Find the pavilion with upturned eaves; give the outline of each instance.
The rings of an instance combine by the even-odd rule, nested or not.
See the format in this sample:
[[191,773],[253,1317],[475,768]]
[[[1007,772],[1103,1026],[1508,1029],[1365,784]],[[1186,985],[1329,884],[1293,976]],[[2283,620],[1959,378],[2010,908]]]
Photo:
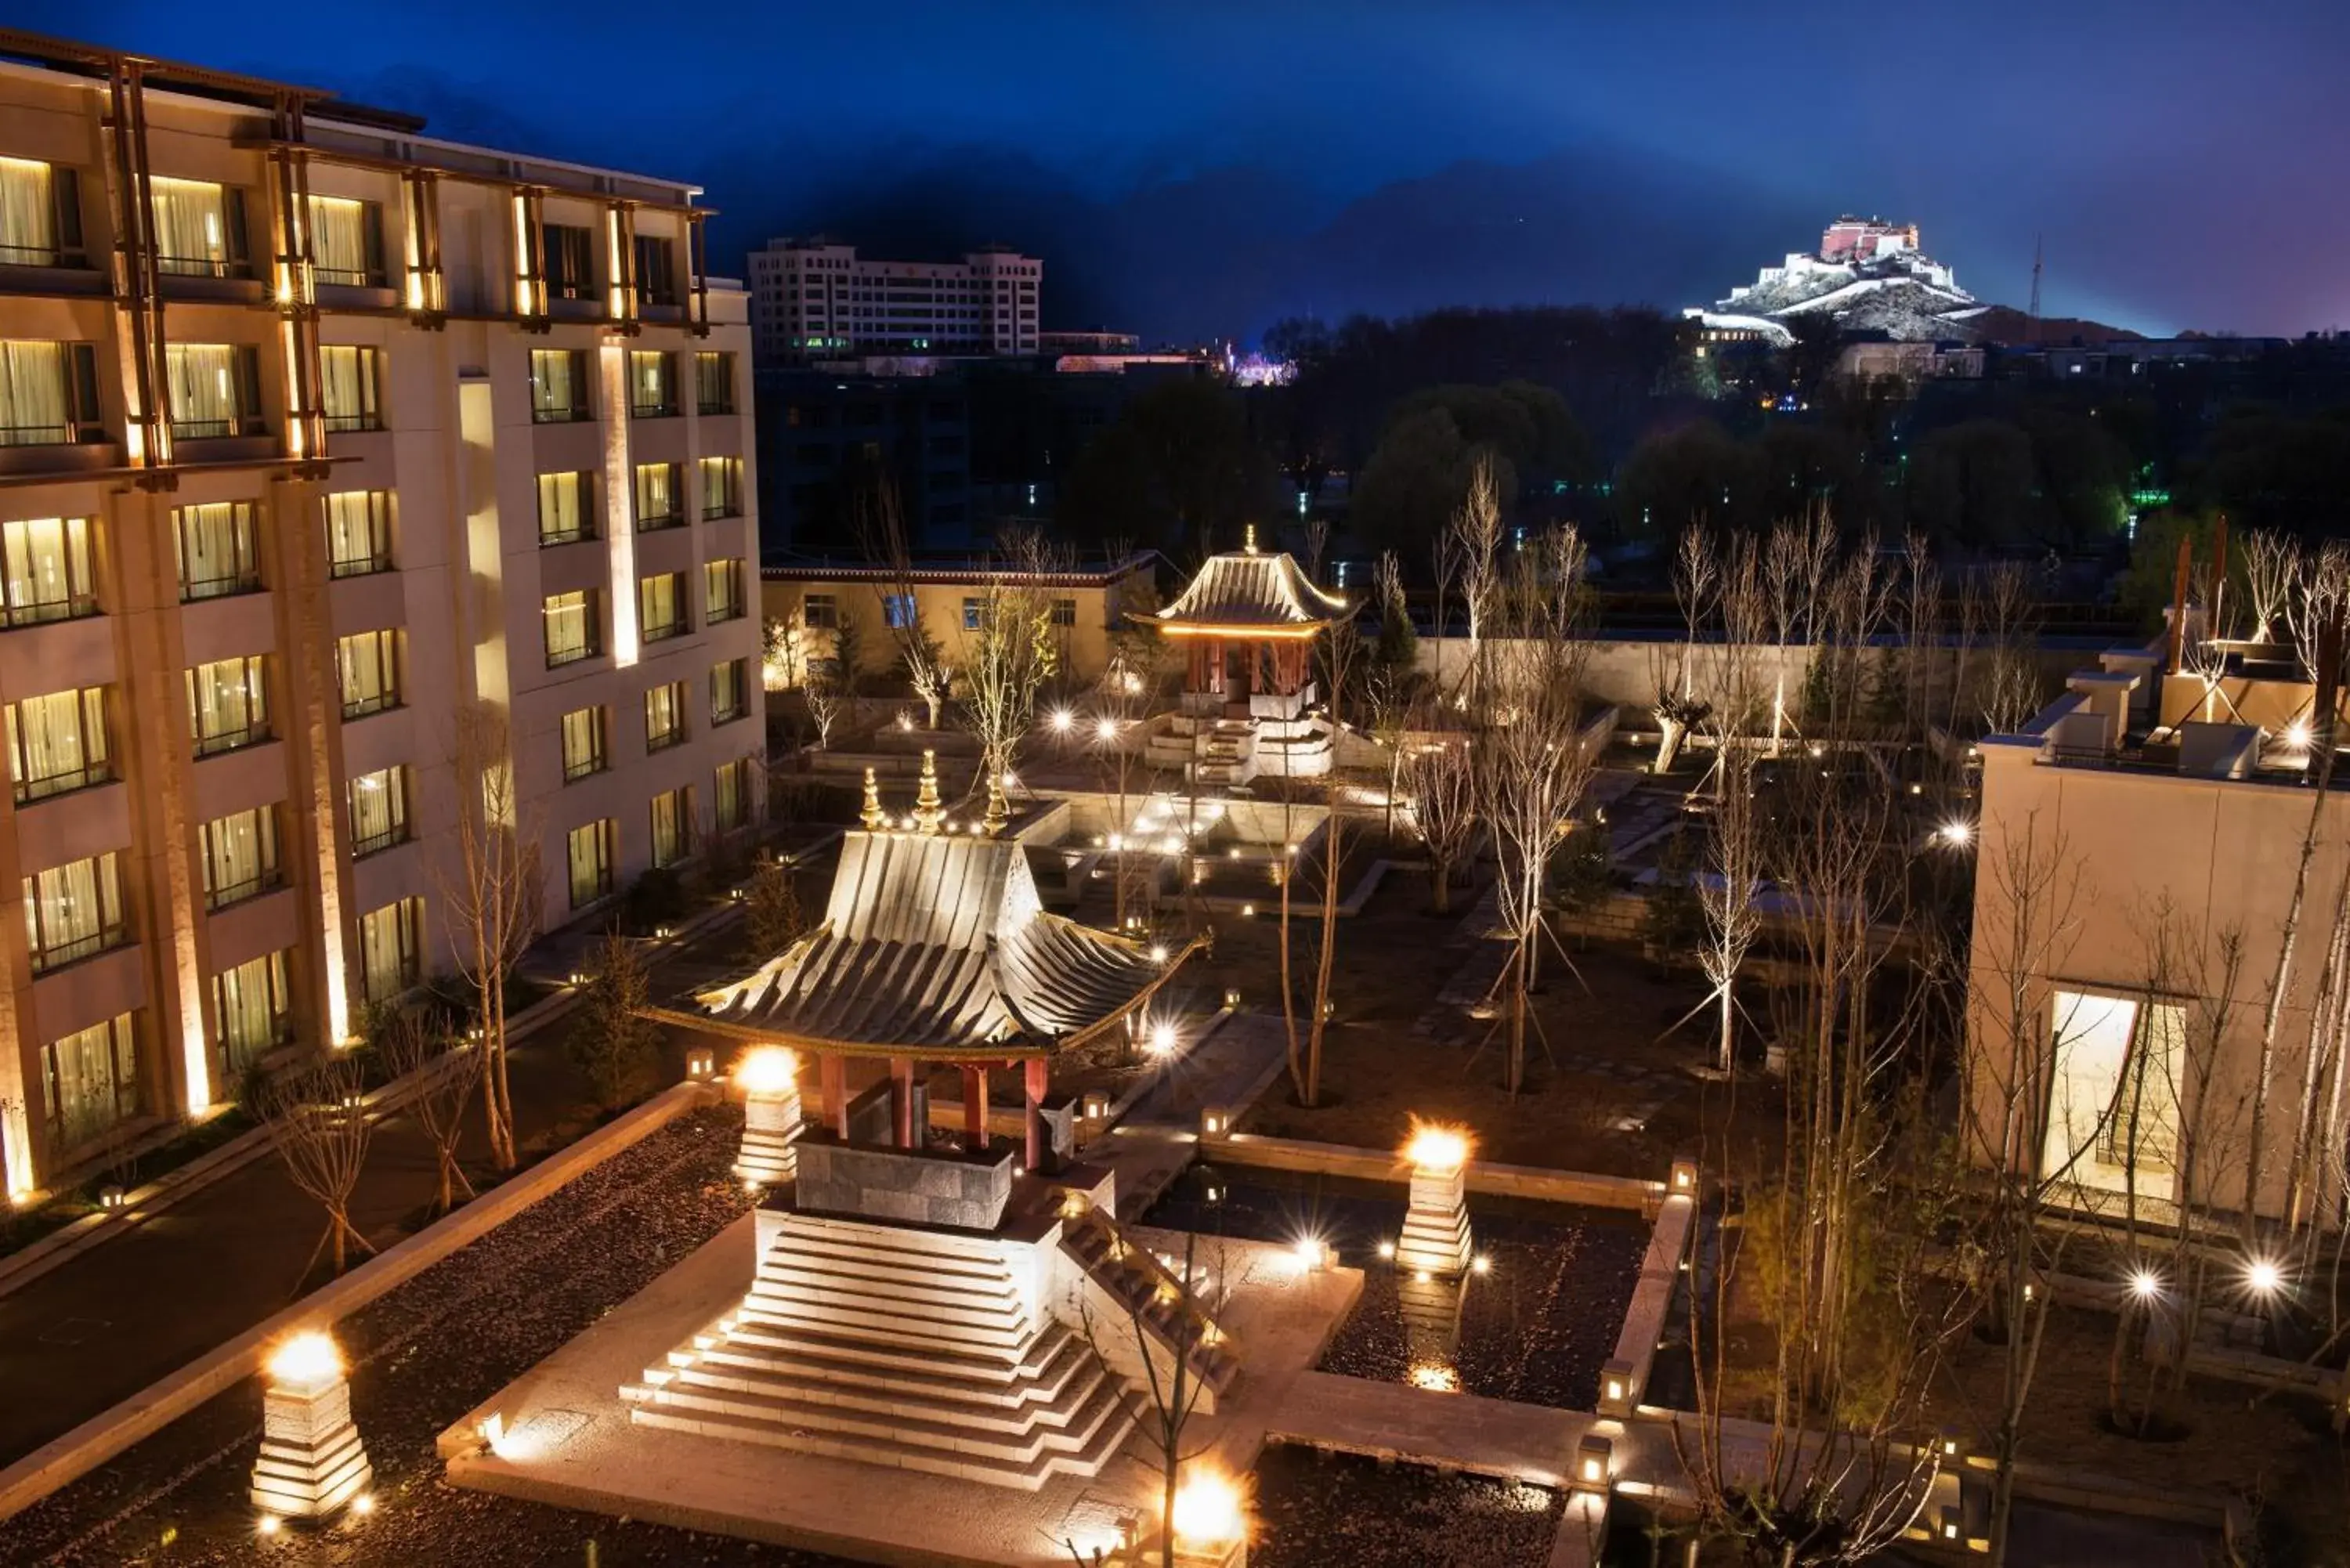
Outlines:
[[1259,551],[1252,526],[1243,550],[1211,556],[1176,598],[1154,618],[1158,631],[1187,652],[1186,675],[1180,711],[1154,719],[1147,745],[1154,765],[1182,769],[1194,783],[1244,784],[1261,773],[1290,777],[1326,774],[1334,757],[1334,725],[1317,708],[1313,654],[1322,632],[1352,612],[1345,598],[1320,589],[1291,555]]

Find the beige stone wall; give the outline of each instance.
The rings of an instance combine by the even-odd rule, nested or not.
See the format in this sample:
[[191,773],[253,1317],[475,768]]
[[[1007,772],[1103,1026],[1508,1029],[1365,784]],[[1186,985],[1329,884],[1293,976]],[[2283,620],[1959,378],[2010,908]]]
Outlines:
[[[766,578],[760,586],[764,618],[780,622],[794,639],[794,652],[785,674],[792,686],[803,679],[806,659],[833,657],[834,634],[806,627],[805,605],[808,595],[830,596],[838,618],[858,622],[865,674],[879,675],[897,664],[896,648],[883,617],[882,595],[892,590],[887,581],[862,576],[829,579],[795,575]],[[1059,628],[1058,647],[1064,680],[1080,685],[1097,681],[1110,660],[1113,633],[1123,617],[1146,615],[1157,603],[1148,564],[1110,578],[1045,589],[1051,598],[1073,600],[1074,624]],[[975,580],[917,583],[914,595],[923,623],[941,646],[951,665],[962,663],[967,644],[965,601],[984,596],[984,587]]]

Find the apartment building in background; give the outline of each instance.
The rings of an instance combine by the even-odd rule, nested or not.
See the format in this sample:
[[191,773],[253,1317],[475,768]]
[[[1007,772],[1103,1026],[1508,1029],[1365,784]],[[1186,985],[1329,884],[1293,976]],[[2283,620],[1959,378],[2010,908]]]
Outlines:
[[538,838],[546,927],[589,918],[635,877],[754,815],[763,749],[747,297],[709,275],[694,186],[432,140],[416,119],[347,104],[321,92],[16,34],[0,34],[0,690],[11,787],[0,799],[0,885],[22,888],[23,918],[0,922],[0,1163],[11,1195],[28,1191],[144,1127],[229,1100],[254,1063],[348,1038],[361,1010],[449,967],[460,812],[481,812],[484,770],[512,769],[518,826]]
[[1043,263],[1004,247],[984,247],[951,263],[895,262],[859,258],[855,247],[822,239],[783,238],[750,254],[748,268],[754,348],[760,362],[777,365],[872,356],[955,357],[1032,354],[1039,351],[1038,311]]

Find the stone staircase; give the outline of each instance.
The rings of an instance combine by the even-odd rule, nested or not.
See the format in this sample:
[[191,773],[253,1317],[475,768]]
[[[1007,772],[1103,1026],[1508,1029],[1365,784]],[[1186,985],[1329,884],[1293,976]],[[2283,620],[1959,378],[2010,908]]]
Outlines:
[[1234,785],[1249,783],[1257,774],[1257,738],[1254,725],[1247,720],[1218,719],[1201,724],[1194,732],[1194,774],[1199,783]]
[[1097,1209],[1065,1218],[1060,1247],[1090,1278],[1132,1315],[1164,1353],[1182,1355],[1193,1376],[1216,1398],[1226,1393],[1239,1375],[1241,1361],[1238,1346],[1210,1317],[1184,1284],[1147,1249],[1129,1240],[1116,1221]]
[[635,1422],[1035,1491],[1056,1476],[1097,1477],[1131,1433],[1136,1420],[1120,1384],[1084,1339],[1027,1302],[1003,1248],[981,1238],[795,1213],[782,1216],[742,1304],[621,1391]]

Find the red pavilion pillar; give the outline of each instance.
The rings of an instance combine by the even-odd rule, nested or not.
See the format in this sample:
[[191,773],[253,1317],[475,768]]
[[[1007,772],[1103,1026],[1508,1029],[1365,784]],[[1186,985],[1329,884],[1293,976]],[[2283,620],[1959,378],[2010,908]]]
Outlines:
[[1024,1063],[1024,1101],[1025,1168],[1031,1172],[1037,1171],[1043,1163],[1045,1150],[1045,1126],[1042,1110],[1048,1080],[1047,1063],[1042,1058],[1033,1058]]
[[988,1072],[984,1064],[964,1064],[962,1069],[966,1149],[971,1152],[984,1152],[988,1147]]
[[837,1053],[826,1053],[819,1055],[819,1080],[827,1118],[836,1137],[846,1142],[848,1136],[847,1096],[846,1086],[846,1060]]
[[892,1078],[892,1101],[895,1145],[901,1149],[912,1149],[919,1147],[913,1117],[913,1084],[914,1064],[910,1057],[890,1058],[889,1065]]

